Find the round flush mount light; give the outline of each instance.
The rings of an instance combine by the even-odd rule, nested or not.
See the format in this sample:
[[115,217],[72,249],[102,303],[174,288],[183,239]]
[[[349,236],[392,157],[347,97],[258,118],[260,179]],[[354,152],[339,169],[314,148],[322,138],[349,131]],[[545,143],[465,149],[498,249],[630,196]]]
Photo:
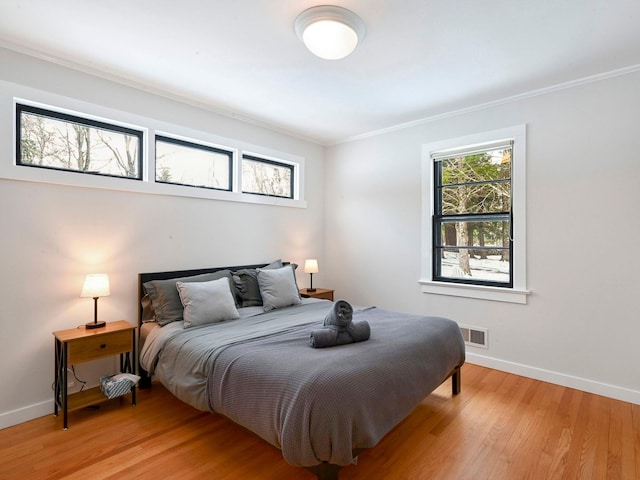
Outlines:
[[321,58],[331,60],[340,59],[349,55],[363,39],[366,31],[365,24],[355,13],[341,7],[333,6],[316,6],[303,11],[296,19],[294,25],[297,36],[303,41],[305,45],[312,53]]

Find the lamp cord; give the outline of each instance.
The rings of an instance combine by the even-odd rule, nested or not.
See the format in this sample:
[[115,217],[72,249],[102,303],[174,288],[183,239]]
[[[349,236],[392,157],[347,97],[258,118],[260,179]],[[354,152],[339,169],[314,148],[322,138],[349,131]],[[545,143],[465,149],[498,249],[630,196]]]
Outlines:
[[[81,384],[81,387],[79,391],[83,391],[86,385],[87,381],[79,379],[75,371],[75,366],[73,365],[67,368],[67,370],[71,370],[73,376],[76,381]],[[53,382],[51,386],[52,390],[56,391],[55,390],[55,382]],[[61,377],[60,376],[59,381],[61,381]]]

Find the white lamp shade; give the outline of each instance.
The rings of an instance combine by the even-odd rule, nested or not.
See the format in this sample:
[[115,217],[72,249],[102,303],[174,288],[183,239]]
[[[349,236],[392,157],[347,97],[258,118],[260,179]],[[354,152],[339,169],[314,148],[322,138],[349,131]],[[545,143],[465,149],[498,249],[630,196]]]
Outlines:
[[318,273],[318,264],[317,259],[307,259],[306,261],[305,259],[304,272],[307,273]]
[[309,8],[301,13],[296,19],[294,26],[297,35],[314,55],[327,60],[335,60],[343,58],[352,53],[358,44],[364,37],[366,29],[364,23],[355,13],[341,7],[324,5]]
[[84,283],[81,294],[81,297],[91,297],[93,298],[106,296],[110,296],[110,288],[108,274],[87,274]]

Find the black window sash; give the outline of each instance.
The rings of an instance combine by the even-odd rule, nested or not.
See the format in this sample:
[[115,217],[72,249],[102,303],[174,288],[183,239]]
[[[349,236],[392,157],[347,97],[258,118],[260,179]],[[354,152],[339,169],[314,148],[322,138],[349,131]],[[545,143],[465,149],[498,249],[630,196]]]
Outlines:
[[[513,287],[513,220],[511,208],[509,212],[471,213],[448,215],[442,215],[442,194],[443,188],[451,187],[453,184],[442,185],[442,158],[434,160],[434,213],[432,219],[432,276],[434,281],[511,288]],[[442,276],[442,269],[441,254],[444,249],[456,249],[479,250],[483,249],[508,251],[509,265],[509,282],[501,282],[468,278],[451,278]],[[443,245],[442,238],[442,224],[447,223],[458,223],[462,222],[476,223],[484,221],[508,221],[509,233],[508,247],[486,247],[463,245]],[[507,181],[511,182],[511,179],[489,180],[485,182],[471,182],[463,185],[496,183]],[[461,152],[460,157],[467,154]]]
[[[16,123],[16,164],[22,166],[77,173],[129,179],[141,181],[143,176],[143,133],[142,131],[118,125],[59,112],[29,105],[17,103],[15,119]],[[22,112],[29,114],[80,125],[123,134],[138,138],[137,167],[137,176],[133,177],[122,175],[117,175],[91,171],[85,171],[48,166],[38,165],[34,165],[22,162]]]
[[249,194],[266,196],[270,197],[285,198],[294,199],[294,166],[290,164],[285,163],[259,157],[247,154],[243,154],[242,158],[248,160],[272,165],[288,169],[290,172],[290,182],[289,180],[290,196],[268,194],[259,192],[253,192],[243,191],[243,193]]
[[198,149],[214,153],[223,154],[228,157],[228,188],[220,188],[188,184],[170,181],[163,181],[157,180],[157,170],[154,174],[154,181],[157,183],[171,184],[191,187],[196,188],[202,188],[211,190],[228,191],[232,191],[233,187],[233,152],[228,150],[223,149],[179,139],[174,138],[161,135],[155,135],[155,142],[161,142],[173,144],[189,148]]

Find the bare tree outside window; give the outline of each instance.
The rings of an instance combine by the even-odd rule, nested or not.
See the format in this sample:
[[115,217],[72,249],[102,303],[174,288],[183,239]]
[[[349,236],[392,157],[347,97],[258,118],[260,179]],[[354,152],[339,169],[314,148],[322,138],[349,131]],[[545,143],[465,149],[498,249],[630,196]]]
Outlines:
[[163,136],[156,136],[156,182],[216,189],[230,191],[232,187],[231,180],[233,153],[232,151]]
[[18,105],[19,145],[18,165],[22,165],[138,179],[141,179],[141,148],[142,132],[126,128],[24,105]]
[[56,148],[54,141],[57,132],[46,129],[45,120],[43,117],[35,115],[22,115],[21,141],[22,149],[22,163],[43,166],[46,158],[50,156],[57,157],[59,153]]
[[136,138],[126,135],[123,138],[124,144],[124,148],[119,148],[116,146],[118,143],[109,132],[106,132],[98,130],[98,137],[101,143],[112,152],[113,158],[116,162],[120,171],[127,177],[136,177],[138,168],[138,143]]
[[293,198],[293,166],[291,165],[248,155],[244,155],[242,161],[242,192],[249,193],[288,198]]

